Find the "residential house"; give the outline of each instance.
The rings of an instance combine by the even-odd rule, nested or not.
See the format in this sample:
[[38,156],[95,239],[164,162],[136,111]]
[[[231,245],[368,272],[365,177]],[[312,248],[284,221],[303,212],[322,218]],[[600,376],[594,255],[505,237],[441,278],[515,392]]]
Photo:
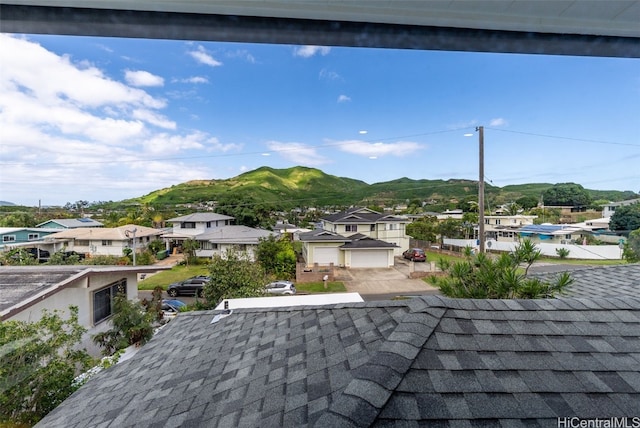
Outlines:
[[200,243],[200,247],[196,252],[196,256],[210,258],[216,255],[223,256],[229,250],[233,250],[246,253],[251,260],[255,259],[255,251],[261,239],[267,238],[275,233],[270,231],[252,228],[240,225],[229,225],[216,228],[193,237]]
[[314,264],[323,265],[331,265],[352,268],[386,268],[394,266],[394,253],[397,248],[396,244],[372,238],[363,234],[357,233],[347,237],[321,229],[299,234],[299,239],[303,245],[302,254],[307,266],[311,268]]
[[88,426],[149,427],[161,426],[324,427],[440,426],[445,427],[498,426],[557,426],[565,421],[637,415],[640,398],[640,298],[606,298],[526,300],[452,299],[426,295],[406,300],[278,308],[191,312],[180,314],[130,359],[96,375],[40,422],[37,427],[84,428]]
[[172,251],[179,250],[185,240],[193,239],[197,236],[223,226],[231,225],[234,221],[234,217],[215,213],[194,213],[187,215],[178,217],[167,220],[172,226],[171,231],[164,233],[163,238],[166,242],[167,250]]
[[15,227],[0,227],[0,251],[18,247],[37,248],[39,243],[47,236],[59,231],[59,229],[43,228]]
[[49,235],[46,239],[44,248],[52,253],[62,250],[73,251],[88,256],[101,255],[122,256],[124,249],[135,248],[139,251],[155,240],[160,240],[164,230],[130,224],[114,228],[84,228],[68,229]]
[[615,212],[616,208],[623,206],[626,206],[640,203],[640,198],[634,199],[617,202],[613,202],[603,205],[602,217],[608,218],[612,216]]
[[78,307],[79,324],[88,330],[82,343],[95,355],[100,354],[91,341],[90,336],[109,328],[107,321],[113,313],[113,299],[118,290],[124,291],[130,300],[138,297],[137,278],[138,273],[149,273],[168,268],[153,266],[41,266],[5,266],[0,271],[0,320],[35,321],[41,318],[43,309],[60,311],[63,317],[68,317],[70,304]]
[[523,226],[533,225],[537,216],[531,215],[485,215],[484,219],[485,225],[485,235],[487,239],[494,239],[498,241],[514,241],[518,239],[518,230]]
[[83,217],[75,219],[52,219],[37,225],[35,227],[44,228],[66,229],[83,228],[89,228],[104,227],[103,223],[97,221],[88,217]]
[[395,245],[394,252],[394,256],[400,256],[403,251],[409,248],[409,243],[410,237],[405,233],[406,229],[406,225],[410,223],[410,220],[406,218],[377,212],[367,208],[356,208],[329,215],[321,219],[323,229],[338,234],[348,237],[352,235],[359,234],[375,239],[387,242]]
[[565,244],[582,243],[586,236],[591,234],[589,229],[573,225],[562,224],[556,225],[551,225],[546,224],[542,225],[527,225],[520,228],[517,232],[519,237],[529,239],[534,243]]

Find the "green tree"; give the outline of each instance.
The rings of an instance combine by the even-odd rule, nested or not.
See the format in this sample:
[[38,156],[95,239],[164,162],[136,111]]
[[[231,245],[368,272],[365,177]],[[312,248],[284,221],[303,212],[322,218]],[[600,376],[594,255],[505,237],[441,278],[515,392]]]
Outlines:
[[634,204],[623,206],[619,206],[611,217],[609,225],[610,230],[619,231],[631,231],[640,228],[640,203],[634,203]]
[[538,200],[536,197],[530,196],[525,196],[518,198],[515,202],[525,210],[529,210],[536,207],[538,204]]
[[93,361],[86,351],[77,347],[85,330],[78,322],[78,308],[72,306],[69,310],[70,315],[68,319],[63,319],[59,311],[50,312],[45,310],[40,320],[32,323],[20,321],[0,321],[0,425],[20,423],[34,424],[48,413],[75,391],[78,387],[74,382],[74,378],[81,372],[92,366]]
[[264,268],[266,273],[282,279],[289,279],[295,277],[297,258],[291,241],[284,236],[278,238],[271,234],[269,237],[260,239],[255,253],[256,259]]
[[31,213],[25,212],[17,212],[0,217],[0,227],[35,227],[37,223],[35,217]]
[[[134,344],[138,344],[142,345],[152,338],[153,334],[153,324],[157,317],[157,313],[153,310],[145,310],[145,306],[139,302],[128,300],[126,294],[118,292],[114,298],[113,315],[109,321],[113,327],[110,330],[93,335],[93,341],[103,349],[103,354],[110,355],[116,351],[127,347]],[[158,304],[150,303],[147,308],[157,308]],[[154,293],[154,299],[158,298]]]
[[184,240],[182,244],[182,249],[186,265],[192,264],[196,264],[197,261],[196,252],[200,247],[200,245],[198,241],[192,238]]
[[624,245],[623,250],[623,257],[627,262],[631,263],[635,263],[640,261],[640,228],[631,232],[627,241]]
[[224,299],[233,298],[241,298],[261,296],[264,292],[265,285],[268,281],[267,277],[260,263],[253,262],[246,253],[241,253],[232,250],[225,252],[224,256],[216,254],[209,266],[210,280],[204,287],[204,296],[206,300],[206,306],[211,307],[215,307],[218,303]]
[[23,248],[16,248],[0,254],[0,265],[16,265],[21,266],[30,265],[34,265],[38,264],[38,262],[33,254]]
[[578,184],[572,183],[559,183],[544,191],[543,196],[544,204],[552,206],[587,206],[591,204],[592,199],[588,191]]
[[438,225],[438,231],[442,238],[446,237],[453,239],[461,239],[464,237],[465,229],[464,231],[463,221],[450,218],[447,218]]
[[464,261],[452,263],[443,260],[439,260],[439,265],[448,275],[443,277],[433,277],[431,281],[438,286],[445,296],[457,298],[502,299],[519,298],[548,298],[560,293],[573,281],[568,273],[561,274],[552,281],[544,281],[538,278],[527,277],[528,270],[533,263],[540,258],[540,251],[530,241],[526,240],[520,243],[512,253],[502,253],[498,258],[493,259],[484,252],[473,256],[468,253]]
[[416,239],[431,242],[437,242],[438,226],[438,222],[436,216],[425,216],[411,223],[406,226],[406,234]]

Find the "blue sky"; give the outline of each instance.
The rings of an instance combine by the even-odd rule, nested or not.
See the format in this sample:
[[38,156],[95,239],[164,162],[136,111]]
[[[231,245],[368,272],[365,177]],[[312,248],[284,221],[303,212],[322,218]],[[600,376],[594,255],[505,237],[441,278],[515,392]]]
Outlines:
[[575,182],[592,189],[640,190],[640,60],[628,59],[448,52],[105,38],[0,34],[0,199],[24,205],[60,205],[78,200],[122,200],[193,179],[225,179],[262,166],[281,168],[302,165],[319,168],[327,173],[372,183],[406,177],[417,179],[478,178],[478,139],[475,126],[485,126],[485,178],[496,186],[537,182]]

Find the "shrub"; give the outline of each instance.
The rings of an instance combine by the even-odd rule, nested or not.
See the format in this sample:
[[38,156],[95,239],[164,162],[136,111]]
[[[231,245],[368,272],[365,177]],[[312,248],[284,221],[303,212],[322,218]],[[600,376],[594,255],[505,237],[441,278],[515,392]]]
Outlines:
[[556,248],[556,253],[560,259],[566,259],[570,253],[570,250],[565,248]]

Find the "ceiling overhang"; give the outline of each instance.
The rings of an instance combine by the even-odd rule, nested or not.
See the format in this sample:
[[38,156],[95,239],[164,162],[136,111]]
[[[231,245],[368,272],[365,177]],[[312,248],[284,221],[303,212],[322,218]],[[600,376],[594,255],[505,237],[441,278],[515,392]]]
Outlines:
[[98,0],[82,2],[90,8],[78,8],[75,0],[13,0],[0,3],[0,31],[12,33],[54,34],[189,40],[387,48],[621,57],[640,57],[640,0],[612,0],[608,1],[570,0],[545,1],[517,0],[470,1],[466,0],[413,1],[395,0],[247,0],[243,1],[203,0],[138,0],[134,1]]

